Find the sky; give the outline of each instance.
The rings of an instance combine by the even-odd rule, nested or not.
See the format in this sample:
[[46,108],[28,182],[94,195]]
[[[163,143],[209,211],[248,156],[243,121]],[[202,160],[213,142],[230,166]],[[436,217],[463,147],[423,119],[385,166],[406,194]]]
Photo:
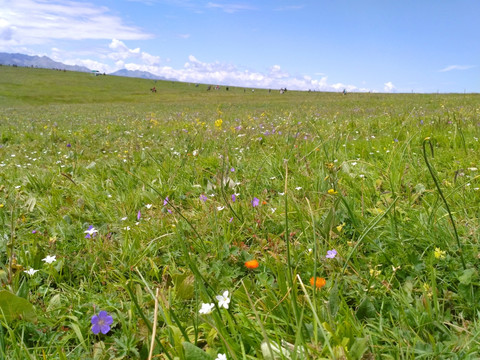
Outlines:
[[185,82],[279,89],[329,91],[396,92],[448,93],[480,92],[480,0],[300,0],[294,1],[272,0],[94,0],[0,0],[0,52],[45,56],[70,65],[83,65],[93,70],[109,73],[122,69],[147,71],[157,75]]

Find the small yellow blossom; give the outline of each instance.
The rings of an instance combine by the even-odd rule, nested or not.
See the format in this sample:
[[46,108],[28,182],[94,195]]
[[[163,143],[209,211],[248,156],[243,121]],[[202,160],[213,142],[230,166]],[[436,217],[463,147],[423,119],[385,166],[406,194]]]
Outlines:
[[343,223],[337,226],[336,227],[337,231],[340,232],[341,232],[343,228],[345,225],[345,223]]
[[370,276],[375,277],[379,276],[381,274],[381,270],[373,269],[373,268],[369,270]]
[[440,259],[444,259],[446,254],[446,251],[439,249],[441,248],[436,247],[434,251],[434,254],[435,258]]
[[221,127],[223,123],[223,120],[219,118],[219,120],[218,118],[215,122],[215,126],[218,128],[222,128]]
[[336,192],[333,188],[330,189],[326,192],[331,195],[333,195],[338,194],[337,190]]

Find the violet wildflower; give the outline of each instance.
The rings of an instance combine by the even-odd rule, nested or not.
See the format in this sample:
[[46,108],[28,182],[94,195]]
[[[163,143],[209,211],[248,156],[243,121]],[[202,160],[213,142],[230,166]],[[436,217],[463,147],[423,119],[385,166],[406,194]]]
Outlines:
[[100,332],[103,334],[107,334],[110,330],[110,326],[113,322],[113,320],[112,316],[108,315],[107,311],[101,310],[98,315],[93,315],[91,319],[92,328],[92,332],[96,335],[100,333]]
[[208,199],[206,195],[202,194],[201,194],[199,198],[200,198],[201,201],[206,202],[207,200]]
[[137,221],[139,221],[141,217],[141,211],[139,210],[137,214]]
[[168,195],[164,200],[163,204],[164,206],[168,205],[169,199]]
[[69,148],[71,147],[71,144],[69,143],[68,142],[66,146]]
[[235,202],[236,200],[236,194],[232,194],[231,196],[232,202]]
[[330,250],[328,250],[327,253],[326,258],[332,259],[336,257],[337,253],[338,252],[334,249]]
[[88,229],[84,232],[84,233],[88,234],[84,237],[87,238],[95,237],[98,232],[93,226],[94,225],[90,225]]
[[235,168],[233,167],[231,167],[230,171],[233,172],[235,172]]
[[257,207],[259,204],[259,199],[255,197],[254,197],[252,201],[252,205],[253,207]]

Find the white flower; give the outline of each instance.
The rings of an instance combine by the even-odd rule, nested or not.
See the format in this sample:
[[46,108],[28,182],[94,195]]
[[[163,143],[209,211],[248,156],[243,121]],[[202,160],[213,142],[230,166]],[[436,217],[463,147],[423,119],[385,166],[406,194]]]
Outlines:
[[196,148],[195,150],[193,150],[192,154],[194,155],[192,156],[197,156],[198,155],[198,151]]
[[277,193],[281,196],[282,196],[286,193],[282,192]]
[[216,358],[215,360],[227,360],[227,358],[225,354],[221,354],[219,353]]
[[47,257],[41,260],[48,264],[51,264],[56,261],[56,255],[50,256],[51,255],[47,255]]
[[220,307],[224,307],[226,309],[230,308],[229,307],[230,300],[229,295],[229,291],[227,290],[221,295],[217,295],[216,298],[218,302],[218,306]]
[[275,213],[276,209],[277,208],[272,208],[270,209],[272,213]]
[[299,186],[299,187],[294,188],[297,190],[301,190],[303,188]]
[[127,226],[123,228],[124,230],[129,231],[130,231],[130,226]]
[[225,207],[226,206],[221,206],[217,207],[217,209],[218,211],[222,211]]
[[99,232],[93,227],[91,227],[91,228],[83,232],[91,236]]
[[40,270],[36,270],[32,268],[28,269],[30,270],[24,270],[24,272],[31,276],[32,276],[38,271]]
[[357,164],[357,162],[352,162],[351,164],[352,166],[356,166]]
[[121,218],[121,221],[124,221],[128,219],[128,217],[125,217]]
[[200,314],[210,314],[213,310],[215,306],[213,303],[202,303],[201,309],[199,311]]
[[154,205],[150,204],[147,204],[144,206],[148,209],[149,209]]

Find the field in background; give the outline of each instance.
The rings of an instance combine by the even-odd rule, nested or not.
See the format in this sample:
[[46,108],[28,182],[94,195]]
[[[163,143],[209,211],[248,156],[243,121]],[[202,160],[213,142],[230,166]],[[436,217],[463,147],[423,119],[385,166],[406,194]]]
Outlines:
[[[0,66],[0,356],[12,359],[126,359],[130,358],[191,359],[254,359],[398,359],[477,359],[479,348],[479,238],[480,96],[475,94],[363,94],[317,93],[234,88],[206,91],[208,86],[45,70]],[[93,334],[92,317],[105,309],[113,320],[106,334]]]

